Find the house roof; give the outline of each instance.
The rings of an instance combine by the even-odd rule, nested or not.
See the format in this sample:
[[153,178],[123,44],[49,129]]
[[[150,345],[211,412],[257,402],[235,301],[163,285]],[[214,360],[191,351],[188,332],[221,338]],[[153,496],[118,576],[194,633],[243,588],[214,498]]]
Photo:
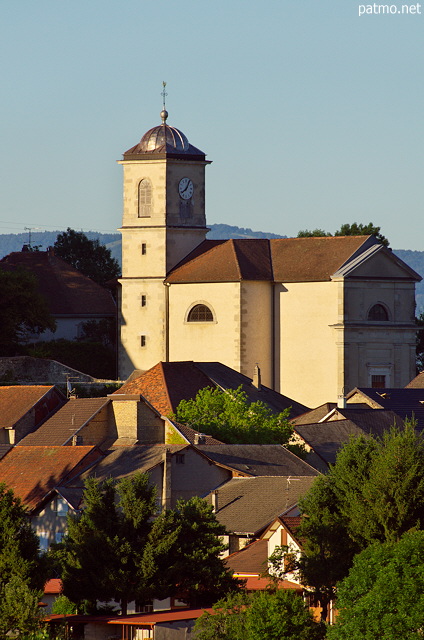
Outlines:
[[192,362],[160,362],[149,370],[137,377],[133,377],[111,395],[128,394],[140,394],[155,408],[164,416],[175,411],[182,398],[186,400],[195,397],[200,389],[211,386],[211,380]]
[[44,586],[44,594],[46,595],[51,594],[58,595],[62,593],[62,587],[63,587],[61,579],[54,579],[54,578],[47,581]]
[[68,402],[34,432],[29,434],[19,442],[17,446],[57,446],[64,445],[70,442],[73,436],[103,408],[110,402],[109,398],[101,397],[103,398],[70,398]]
[[264,386],[259,389],[252,384],[252,379],[218,362],[204,362],[182,361],[180,362],[160,362],[144,373],[138,375],[134,373],[124,385],[112,395],[129,394],[140,394],[155,408],[163,415],[168,415],[175,411],[180,401],[194,398],[202,388],[218,386],[223,389],[237,389],[240,385],[251,403],[260,400],[266,403],[274,412],[279,413],[287,408],[291,408],[291,415],[296,415],[305,411],[305,406]]
[[33,509],[58,485],[68,480],[79,472],[95,463],[103,454],[95,447],[74,446],[66,447],[14,446],[0,461],[0,481],[9,486],[28,508]]
[[220,445],[198,445],[194,447],[216,464],[220,465],[244,476],[314,476],[319,475],[315,469],[281,445],[232,444],[222,444]]
[[169,449],[172,455],[185,449],[188,445],[179,445],[157,444],[150,445],[112,446],[106,453],[105,457],[100,460],[96,466],[82,474],[80,478],[77,478],[72,481],[73,486],[82,485],[85,478],[90,476],[94,476],[100,480],[104,480],[110,478],[120,479],[138,472],[146,472],[162,463],[165,452]]
[[337,406],[337,403],[328,402],[321,405],[314,409],[305,412],[297,416],[291,420],[292,424],[296,425],[305,424],[309,424],[318,422]]
[[[338,408],[334,409],[334,415],[341,419],[351,420],[366,433],[371,433],[378,436],[382,435],[384,431],[389,429],[393,426],[401,427],[404,423],[401,417],[393,411],[384,409],[372,409],[363,404],[367,408],[350,408],[350,404],[345,408]],[[330,415],[324,422],[331,422],[332,418]]]
[[222,442],[213,437],[193,429],[168,418],[167,419],[168,423],[170,424],[181,433],[182,436],[186,439],[188,443],[192,444],[196,444],[199,434],[201,434],[204,438],[203,444],[223,444]]
[[0,428],[13,428],[16,423],[32,409],[50,391],[55,388],[52,386],[37,386],[16,385],[12,386],[0,386]]
[[108,621],[109,624],[120,624],[153,627],[157,624],[185,620],[190,620],[199,618],[203,613],[207,612],[212,614],[216,612],[211,608],[207,608],[205,609],[176,609],[168,611],[146,613],[144,614],[135,614],[127,616],[121,616],[113,618]]
[[407,384],[405,388],[419,388],[423,389],[424,387],[424,371],[422,371],[414,378]]
[[[216,516],[220,523],[224,525],[230,532],[241,534],[257,535],[279,516],[295,506],[300,498],[311,488],[316,476],[308,476],[296,477],[290,476],[274,477],[234,478],[227,482],[216,490],[218,505]],[[212,503],[212,493],[206,497],[207,503]]]
[[50,312],[53,316],[68,315],[76,316],[85,315],[114,316],[116,312],[116,306],[110,292],[87,277],[61,259],[54,255],[53,251],[12,252],[0,261],[0,270],[14,270],[21,267],[32,273],[37,279],[40,294],[47,300]]
[[372,236],[340,236],[334,237],[268,239],[234,239],[217,243],[206,240],[172,270],[166,280],[170,284],[194,282],[230,282],[246,280],[284,282],[329,281],[332,275],[349,261],[354,259],[372,245],[380,243]]
[[420,429],[424,428],[424,388],[389,388],[385,389],[367,388],[357,388],[348,393],[347,400],[351,399],[356,402],[365,402],[374,408],[378,408],[390,410],[394,412],[403,419],[415,417],[417,425]]
[[13,445],[9,444],[0,444],[0,460],[6,455],[11,448],[13,448]]
[[358,410],[338,409],[341,413],[346,415],[346,419],[334,420],[328,420],[311,424],[296,425],[295,430],[300,436],[327,465],[335,463],[338,451],[353,437],[367,435],[381,436],[394,425],[403,426],[403,420],[392,411],[388,411],[376,409]]
[[268,556],[268,540],[260,539],[249,544],[242,549],[228,556],[225,560],[226,565],[234,574],[255,574],[260,575],[266,572]]

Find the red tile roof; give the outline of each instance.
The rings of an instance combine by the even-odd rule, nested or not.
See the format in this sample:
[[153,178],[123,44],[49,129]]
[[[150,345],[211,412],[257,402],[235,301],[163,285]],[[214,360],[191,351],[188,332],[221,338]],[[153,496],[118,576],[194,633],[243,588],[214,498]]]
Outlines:
[[167,415],[175,410],[182,399],[194,398],[200,389],[213,386],[211,380],[196,367],[193,362],[160,362],[156,365],[138,377],[127,382],[112,395],[125,394],[140,394],[158,411],[163,415]]
[[62,592],[62,581],[59,579],[50,579],[45,583],[44,588],[44,593],[45,595],[50,594],[55,594],[53,595],[61,594]]
[[0,386],[0,428],[13,428],[16,423],[26,414],[50,391],[55,388],[52,386],[35,386],[16,385],[12,386]]
[[0,461],[0,482],[4,482],[29,509],[34,509],[48,493],[61,483],[71,478],[78,473],[89,467],[104,455],[95,447],[74,446],[62,447],[15,446]]
[[53,252],[14,252],[0,260],[0,270],[14,270],[21,267],[32,273],[37,279],[40,294],[47,300],[51,315],[87,315],[114,316],[116,312],[115,304],[110,292],[87,277],[61,259],[55,256]]
[[264,386],[259,390],[252,384],[252,380],[246,376],[218,362],[203,362],[183,361],[181,362],[161,362],[144,373],[135,372],[125,384],[112,395],[127,394],[140,394],[158,411],[163,415],[168,415],[175,411],[180,401],[194,398],[202,388],[218,386],[223,389],[237,389],[240,385],[251,403],[260,400],[269,406],[273,412],[279,413],[290,406],[292,415],[296,415],[305,411],[305,406]]
[[[245,587],[247,591],[267,590],[270,586],[270,580],[267,578],[258,577],[254,576],[250,576],[246,578]],[[283,589],[291,589],[299,591],[303,591],[303,587],[301,585],[285,580],[280,580],[278,583],[278,588]],[[243,576],[238,576],[234,576],[243,579]]]
[[267,240],[263,239],[233,239],[217,244],[207,240],[171,271],[167,278],[168,283],[206,282],[231,282],[245,280],[287,282],[328,281],[335,272],[350,259],[359,254],[370,245],[376,242],[372,236],[339,236],[340,237],[292,238]]
[[109,620],[109,624],[121,624],[143,626],[153,627],[157,624],[163,622],[171,622],[185,620],[197,619],[206,612],[213,614],[215,611],[211,608],[204,609],[176,609],[168,611],[146,613],[144,614],[135,614],[128,616],[122,616]]

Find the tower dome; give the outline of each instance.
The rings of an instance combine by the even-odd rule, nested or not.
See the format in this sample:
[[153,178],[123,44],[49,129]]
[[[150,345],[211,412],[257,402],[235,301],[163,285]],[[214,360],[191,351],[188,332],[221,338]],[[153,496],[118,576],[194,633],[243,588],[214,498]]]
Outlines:
[[206,158],[204,152],[190,144],[184,133],[178,129],[167,124],[168,113],[164,108],[161,113],[162,124],[156,126],[150,129],[144,134],[139,143],[124,153],[124,158],[138,157],[145,154],[163,154],[171,156],[189,156]]

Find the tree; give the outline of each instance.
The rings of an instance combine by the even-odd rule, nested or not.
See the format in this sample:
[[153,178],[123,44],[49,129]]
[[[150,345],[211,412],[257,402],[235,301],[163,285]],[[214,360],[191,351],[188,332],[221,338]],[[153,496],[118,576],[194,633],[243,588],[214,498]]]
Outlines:
[[329,610],[329,604],[334,599],[336,585],[347,573],[350,567],[354,556],[359,550],[359,546],[352,541],[348,533],[346,520],[340,511],[335,493],[334,484],[330,477],[320,476],[314,483],[311,489],[300,502],[301,509],[304,514],[298,533],[303,542],[302,553],[297,563],[301,582],[313,590],[322,607],[321,619],[327,621]]
[[0,324],[1,328],[0,337],[0,355],[14,355],[19,343],[28,337],[28,332],[39,334],[48,329],[55,331],[56,323],[50,314],[45,300],[38,292],[37,282],[34,276],[23,269],[19,269],[12,271],[6,271],[0,270]]
[[103,286],[110,280],[114,279],[120,275],[120,269],[117,260],[112,257],[109,249],[97,240],[91,240],[82,232],[78,232],[68,227],[66,231],[58,235],[54,246],[55,254],[73,266],[86,276]]
[[218,522],[213,512],[212,507],[199,497],[194,497],[187,501],[179,500],[175,510],[168,510],[159,515],[153,524],[143,562],[143,572],[153,586],[155,594],[159,599],[171,596],[177,596],[193,606],[209,606],[228,592],[238,590],[239,582],[232,578],[220,555],[226,548],[219,538],[226,533],[225,527]]
[[256,640],[260,638],[264,640],[322,640],[325,636],[325,626],[314,621],[312,615],[300,596],[289,590],[280,589],[275,592],[263,592],[253,595],[233,598],[217,603],[214,614],[205,614],[196,623],[196,640]]
[[380,233],[380,226],[374,226],[372,222],[365,224],[357,223],[355,222],[351,224],[343,224],[340,229],[333,234],[336,236],[348,236],[369,235],[373,235],[385,246],[389,246],[389,242],[387,238]]
[[219,600],[213,607],[214,613],[205,612],[195,623],[196,637],[197,640],[246,640],[246,621],[247,607],[251,601],[251,596],[244,591],[237,593],[233,593],[229,595],[224,599]]
[[316,237],[339,236],[346,236],[374,235],[384,246],[389,247],[389,240],[380,232],[380,227],[376,226],[371,222],[367,224],[357,223],[355,222],[351,224],[343,224],[340,229],[333,234],[318,228],[312,231],[308,230],[303,230],[299,231],[297,237]]
[[127,603],[132,600],[148,598],[147,586],[141,569],[142,557],[151,525],[151,518],[156,509],[155,488],[149,484],[149,475],[140,473],[123,479],[119,482],[109,479],[102,483],[93,478],[87,479],[84,492],[84,509],[79,515],[68,515],[68,533],[61,544],[57,545],[53,555],[61,569],[64,595],[81,606],[86,601],[86,610],[95,611],[97,600],[106,601],[113,599],[121,604],[122,614],[126,613]]
[[21,634],[33,631],[38,627],[41,615],[38,604],[41,596],[41,590],[46,577],[46,565],[43,558],[39,556],[39,549],[38,540],[31,526],[25,509],[18,498],[4,484],[0,484],[0,636],[1,640],[17,632]]
[[313,230],[302,230],[298,232],[297,236],[298,238],[311,237],[328,237],[333,235],[331,233],[318,228],[317,228]]
[[260,401],[250,403],[241,386],[237,390],[230,389],[223,391],[218,388],[205,388],[199,391],[194,399],[182,400],[178,406],[174,418],[178,421],[196,430],[201,431],[227,443],[287,444],[291,436],[293,429],[288,419],[289,409],[275,415],[265,403]]
[[424,630],[424,531],[411,531],[405,533],[398,542],[374,543],[356,557],[349,575],[341,583],[338,588],[337,605],[339,612],[335,625],[327,631],[329,640],[414,640],[423,636]]
[[346,576],[355,555],[373,542],[397,541],[408,530],[424,522],[424,437],[414,431],[414,423],[406,423],[403,429],[394,427],[379,438],[370,436],[353,438],[342,448],[328,474],[317,479],[310,490],[300,502],[303,518],[298,533],[305,542],[299,565],[303,582],[313,588],[318,597],[323,598],[324,606],[331,596],[338,581]]

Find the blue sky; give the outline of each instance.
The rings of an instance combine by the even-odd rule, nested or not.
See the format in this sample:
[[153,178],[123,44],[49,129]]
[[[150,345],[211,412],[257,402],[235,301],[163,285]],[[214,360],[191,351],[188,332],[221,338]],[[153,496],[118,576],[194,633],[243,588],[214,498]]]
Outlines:
[[418,15],[359,15],[359,3],[352,0],[77,0],[3,0],[0,9],[0,48],[2,60],[1,139],[0,151],[1,185],[0,233],[20,232],[26,228],[113,231],[120,226],[122,207],[122,169],[116,162],[125,150],[137,143],[145,131],[160,122],[162,80],[167,82],[168,123],[177,127],[214,162],[207,170],[207,222],[224,223],[292,236],[300,229],[323,228],[332,232],[346,222],[374,222],[390,240],[393,248],[423,250],[424,187],[423,102],[424,6]]

